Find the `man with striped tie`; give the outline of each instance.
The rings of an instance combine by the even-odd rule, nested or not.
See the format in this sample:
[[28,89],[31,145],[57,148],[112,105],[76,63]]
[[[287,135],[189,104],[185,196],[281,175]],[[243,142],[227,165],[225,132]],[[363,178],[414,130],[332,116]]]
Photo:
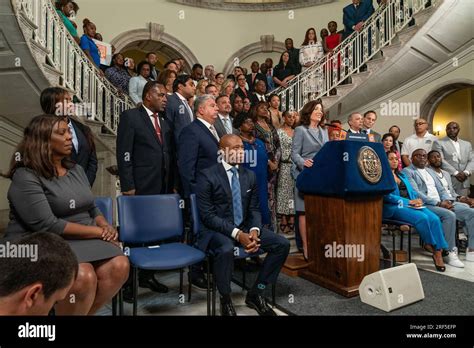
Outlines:
[[277,315],[266,302],[263,293],[266,287],[275,283],[288,254],[290,245],[287,239],[269,230],[262,227],[256,178],[254,173],[240,165],[243,160],[244,146],[239,136],[233,135],[224,135],[219,142],[220,156],[220,163],[204,170],[198,175],[196,189],[200,219],[201,223],[198,247],[203,250],[212,250],[214,257],[214,267],[216,283],[220,295],[221,309],[221,316],[232,316],[236,315],[231,298],[231,283],[235,254],[244,251],[249,254],[255,254],[261,249],[267,254],[254,284],[247,294],[245,302],[251,308],[255,309],[259,315],[268,316]]

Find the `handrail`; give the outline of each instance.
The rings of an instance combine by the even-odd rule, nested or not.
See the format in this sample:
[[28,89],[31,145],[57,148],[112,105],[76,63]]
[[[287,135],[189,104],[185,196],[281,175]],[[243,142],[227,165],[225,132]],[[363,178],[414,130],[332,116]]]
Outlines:
[[[116,134],[118,124],[119,114],[126,109],[135,107],[130,98],[122,93],[104,77],[99,74],[99,70],[88,58],[65,27],[55,8],[52,0],[13,0],[17,17],[23,16],[35,25],[31,37],[25,37],[26,41],[33,40],[47,51],[45,62],[60,73],[59,85],[74,92],[76,97],[84,105],[81,109],[86,111],[87,115],[82,115],[94,120],[102,122],[111,133]],[[28,34],[24,31],[24,36]]]
[[365,23],[361,31],[354,32],[329,53],[322,57],[309,68],[289,81],[287,87],[279,87],[270,93],[280,96],[282,112],[288,109],[299,111],[309,101],[324,96],[329,96],[330,91],[339,85],[348,77],[355,73],[386,45],[390,44],[396,35],[412,20],[413,16],[423,10],[428,0],[389,0],[386,5],[380,6]]

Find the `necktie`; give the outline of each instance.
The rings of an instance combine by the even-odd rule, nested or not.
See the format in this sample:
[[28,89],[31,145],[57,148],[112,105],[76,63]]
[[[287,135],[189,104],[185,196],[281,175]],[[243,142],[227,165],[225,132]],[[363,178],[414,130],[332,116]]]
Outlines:
[[230,120],[229,117],[225,117],[224,120],[224,126],[226,130],[227,135],[228,134],[232,134],[232,128],[230,124]]
[[217,140],[218,141],[220,140],[218,135],[213,125],[210,125],[209,129],[213,135]]
[[158,122],[158,116],[155,112],[153,115],[154,120],[154,124],[157,137],[158,137],[160,144],[162,144],[161,130],[160,126]]
[[75,132],[74,128],[71,121],[69,121],[68,125],[70,129],[72,137],[72,142],[76,153],[78,153],[78,145],[79,147],[77,136]]
[[240,184],[239,180],[237,176],[237,168],[233,166],[230,170],[232,173],[232,178],[231,183],[233,208],[234,222],[235,225],[238,226],[242,223],[243,219],[242,205],[241,198],[241,193]]

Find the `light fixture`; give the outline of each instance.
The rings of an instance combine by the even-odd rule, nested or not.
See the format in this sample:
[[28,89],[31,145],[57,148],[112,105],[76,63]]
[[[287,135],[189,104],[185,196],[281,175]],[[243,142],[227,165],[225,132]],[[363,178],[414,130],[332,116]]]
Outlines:
[[442,127],[443,126],[439,125],[435,127],[434,135],[439,136],[441,131],[442,131]]

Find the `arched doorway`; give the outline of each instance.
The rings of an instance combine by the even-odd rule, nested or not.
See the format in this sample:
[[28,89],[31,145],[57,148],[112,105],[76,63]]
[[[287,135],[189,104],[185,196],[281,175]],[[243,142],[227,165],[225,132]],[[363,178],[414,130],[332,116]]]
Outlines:
[[[226,75],[231,73],[234,67],[242,64],[242,62],[246,62],[249,58],[258,54],[259,53],[268,53],[277,52],[278,56],[286,49],[284,42],[275,41],[273,35],[262,35],[259,42],[257,42],[247,45],[240,49],[229,57],[224,66],[223,72]],[[273,57],[274,61],[274,67],[278,62]]]
[[462,80],[448,81],[442,85],[437,87],[433,90],[428,93],[426,98],[421,102],[420,111],[421,117],[427,120],[431,127],[430,132],[436,132],[440,129],[433,129],[435,115],[438,108],[445,98],[452,94],[464,89],[470,89],[474,88],[474,81],[467,79]]
[[149,23],[148,28],[130,30],[117,35],[111,42],[115,47],[117,52],[128,53],[138,63],[135,58],[143,59],[147,52],[156,52],[158,57],[157,69],[160,69],[169,60],[182,57],[185,61],[185,71],[189,72],[193,64],[198,62],[197,58],[187,46],[179,40],[171,35],[165,32],[164,26],[156,23]]

